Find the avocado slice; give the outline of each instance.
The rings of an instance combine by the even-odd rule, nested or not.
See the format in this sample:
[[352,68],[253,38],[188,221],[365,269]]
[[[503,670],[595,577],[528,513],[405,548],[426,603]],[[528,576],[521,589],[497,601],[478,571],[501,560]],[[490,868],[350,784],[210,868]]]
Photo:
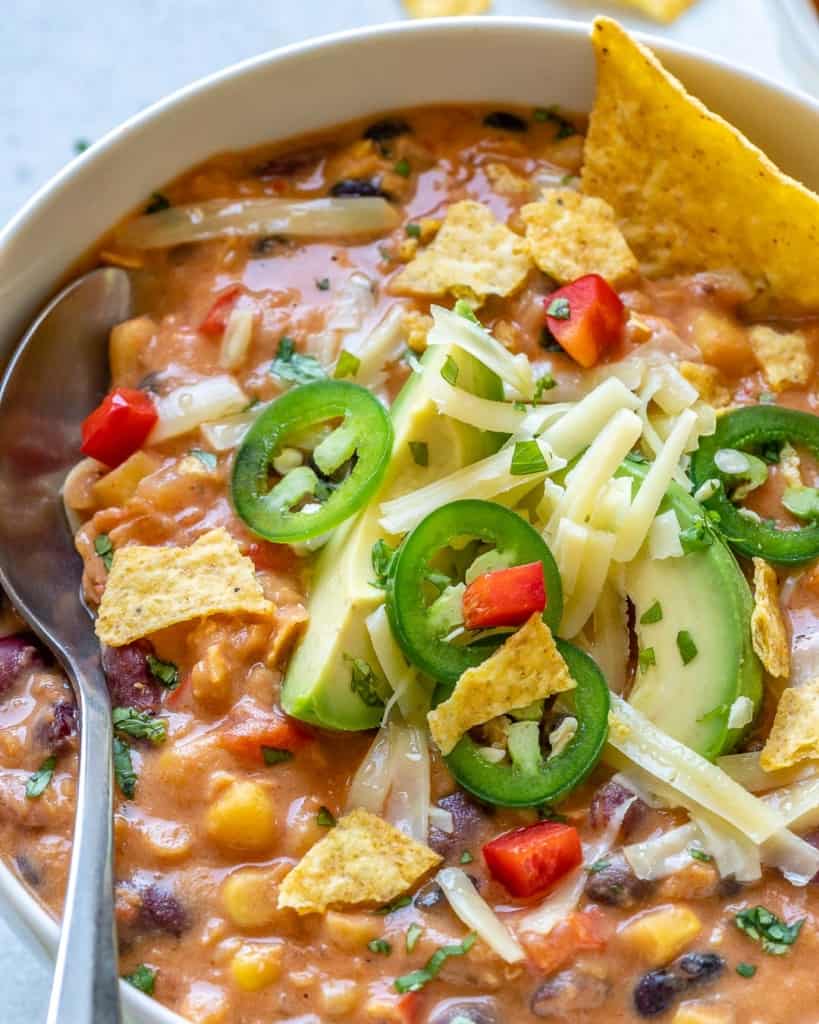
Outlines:
[[[379,524],[381,503],[413,491],[497,450],[503,437],[460,423],[440,414],[431,398],[431,387],[449,356],[458,366],[457,386],[487,399],[503,400],[502,381],[477,360],[456,346],[433,346],[423,355],[420,372],[412,373],[391,408],[395,434],[393,454],[380,490],[358,516],[339,527],[317,558],[309,602],[310,621],[306,631],[288,666],[282,690],[282,705],[290,715],[319,726],[342,730],[365,730],[378,726],[383,714],[383,698],[387,692],[364,620],[384,601],[384,591],[373,585],[372,546],[380,537],[395,545],[399,538],[386,536]],[[419,442],[427,444],[427,466],[417,465],[409,442]]]
[[[747,729],[728,729],[730,709],[737,697],[749,697],[757,711],[762,695],[762,668],[752,647],[750,623],[753,602],[748,583],[727,545],[711,531],[712,543],[704,549],[677,558],[654,560],[643,555],[625,567],[625,590],[635,607],[635,627],[640,651],[654,649],[653,662],[638,667],[629,701],[666,733],[712,760],[733,749]],[[672,483],[658,512],[674,509],[682,529],[703,522],[704,509],[678,485]],[[639,487],[648,467],[626,460],[619,473],[631,476]],[[697,648],[694,658],[678,635],[687,632]],[[685,664],[680,649],[681,642],[689,662]]]

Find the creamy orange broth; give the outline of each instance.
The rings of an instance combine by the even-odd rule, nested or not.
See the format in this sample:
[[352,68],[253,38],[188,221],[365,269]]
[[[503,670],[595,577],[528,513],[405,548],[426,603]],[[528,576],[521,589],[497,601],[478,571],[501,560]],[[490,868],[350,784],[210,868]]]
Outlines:
[[[155,998],[199,1024],[330,1021],[452,1024],[458,1013],[479,1024],[557,1019],[610,1024],[638,1019],[632,1003],[634,985],[645,970],[617,937],[622,923],[652,907],[679,904],[693,909],[703,925],[689,951],[718,953],[726,961],[721,977],[687,993],[684,999],[717,1001],[724,1021],[814,1024],[819,1003],[819,905],[816,888],[795,889],[772,871],[750,887],[719,880],[711,863],[697,863],[662,882],[643,887],[625,907],[585,897],[580,906],[593,926],[594,948],[577,950],[560,928],[531,953],[525,966],[507,967],[480,940],[466,957],[448,960],[438,978],[417,994],[400,996],[393,979],[421,965],[439,945],[460,941],[466,931],[428,881],[410,905],[381,916],[370,908],[302,917],[276,907],[277,883],[326,830],[316,821],[320,807],[342,814],[348,784],[372,738],[370,734],[335,735],[314,730],[291,762],[269,766],[239,757],[220,744],[224,731],[251,708],[276,708],[283,667],[305,621],[312,561],[252,536],[232,509],[229,494],[230,453],[221,453],[215,472],[206,472],[187,452],[206,447],[198,431],[156,447],[157,468],[122,507],[99,508],[90,489],[99,472],[91,468],[73,479],[66,498],[82,520],[76,543],[85,563],[84,590],[97,602],[107,577],[93,540],[104,532],[117,548],[129,543],[187,545],[213,527],[224,526],[254,560],[263,588],[278,608],[273,623],[228,615],[181,625],[150,638],[153,652],[180,667],[181,686],[160,696],[169,738],[158,747],[132,742],[138,780],[134,800],[117,795],[115,814],[117,905],[123,975],[144,963],[157,970]],[[140,254],[142,317],[120,330],[112,356],[113,386],[148,387],[160,395],[192,379],[218,373],[219,342],[197,330],[217,295],[236,283],[258,316],[251,351],[235,376],[247,394],[264,402],[280,391],[268,368],[284,333],[307,353],[350,273],[360,271],[374,282],[377,300],[366,330],[394,300],[384,286],[402,265],[406,223],[441,217],[449,204],[466,197],[481,200],[514,229],[522,229],[517,212],[530,193],[504,193],[493,187],[487,165],[499,162],[529,180],[548,171],[553,180],[579,171],[583,136],[557,139],[553,122],[532,122],[525,135],[487,129],[482,108],[454,107],[402,113],[414,130],[382,145],[362,139],[361,123],[273,150],[217,156],[162,190],[172,204],[227,197],[318,197],[341,178],[379,178],[401,210],[401,225],[392,235],[366,244],[230,239]],[[21,881],[54,915],[59,913],[69,858],[77,742],[48,734],[55,706],[72,701],[67,685],[43,657],[22,668],[0,702],[0,850]],[[655,334],[671,331],[720,370],[737,403],[753,403],[764,389],[738,309],[751,295],[743,281],[728,271],[682,280],[640,283],[621,297]],[[275,809],[275,840],[261,853],[228,852],[209,839],[202,821],[211,802],[233,779],[254,780],[267,791]],[[431,839],[453,866],[468,852],[474,859],[464,866],[486,900],[501,914],[520,907],[484,869],[480,845],[508,828],[538,820],[535,812],[483,808],[462,795],[455,814],[456,834]],[[480,316],[511,349],[551,363],[558,382],[578,374],[570,359],[540,346],[546,278],[533,272],[524,289],[510,300],[491,299]],[[767,956],[734,927],[734,910],[762,903],[788,920],[807,917],[801,936],[785,957]],[[810,643],[819,613],[819,579],[809,567],[784,594],[796,650]],[[276,967],[255,992],[238,984],[231,963],[242,948],[268,950],[277,945]],[[558,809],[588,839],[594,834],[588,808],[610,775],[603,767]],[[223,884],[243,871],[258,879],[255,924],[232,916]],[[25,783],[52,748],[60,753],[54,781],[38,800],[26,800]],[[647,811],[619,837],[632,842],[676,821],[669,813]],[[456,785],[441,761],[433,757],[433,799],[456,793]],[[814,392],[786,391],[778,399],[783,405],[816,410]],[[752,507],[771,512],[779,487],[775,473]],[[390,367],[387,390],[393,396],[409,372],[405,361]],[[101,247],[103,262],[134,261],[109,239]],[[415,921],[424,931],[412,954],[405,952],[406,930]],[[366,943],[377,937],[391,942],[390,956],[372,953]],[[618,358],[641,341],[631,323]],[[758,966],[753,980],[735,973],[741,960]],[[561,984],[532,1003],[534,992],[555,977]],[[406,179],[392,169],[403,158],[413,171]],[[817,323],[804,323],[813,347],[819,337]]]

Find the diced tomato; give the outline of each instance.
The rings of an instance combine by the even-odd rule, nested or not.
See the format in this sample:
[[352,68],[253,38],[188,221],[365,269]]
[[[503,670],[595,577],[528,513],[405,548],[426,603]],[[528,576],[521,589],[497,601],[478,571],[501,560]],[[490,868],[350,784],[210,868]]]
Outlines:
[[200,332],[212,336],[218,336],[224,333],[228,318],[242,290],[240,285],[233,285],[226,289],[214,302],[199,327]]
[[544,611],[547,603],[543,567],[540,561],[482,574],[470,583],[464,592],[462,602],[464,622],[468,629],[478,629],[519,625],[527,621],[533,613]]
[[574,827],[549,821],[512,830],[499,836],[483,847],[483,854],[490,872],[514,897],[525,898],[545,894],[568,874],[582,863],[582,850],[578,832]]
[[602,950],[606,946],[611,934],[611,926],[601,911],[595,907],[590,907],[582,912],[571,913],[566,920],[561,922],[545,936],[530,932],[522,934],[522,940],[528,954],[534,963],[547,975],[554,973],[576,958],[577,953]]
[[607,351],[616,346],[622,335],[625,320],[624,307],[618,295],[600,275],[592,274],[583,277],[559,289],[546,297],[547,325],[558,342],[569,355],[585,369],[595,365]]
[[421,996],[419,992],[411,992],[404,995],[399,999],[396,1007],[398,1020],[403,1024],[416,1024],[421,1007]]
[[277,709],[271,710],[262,707],[249,697],[244,697],[236,704],[219,736],[220,745],[238,756],[256,760],[263,760],[262,748],[267,747],[294,752],[310,742],[313,735],[309,728],[289,717]]
[[81,452],[111,467],[117,467],[142,446],[159,417],[150,395],[140,390],[125,388],[117,388],[108,394],[102,402],[83,422]]

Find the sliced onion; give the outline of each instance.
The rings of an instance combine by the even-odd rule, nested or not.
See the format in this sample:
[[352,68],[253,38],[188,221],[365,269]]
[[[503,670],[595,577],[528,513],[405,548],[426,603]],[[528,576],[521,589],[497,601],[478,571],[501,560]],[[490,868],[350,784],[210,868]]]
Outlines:
[[203,424],[201,428],[204,438],[215,451],[227,451],[238,447],[257,418],[271,403],[256,403],[252,408],[222,420]]
[[364,387],[377,388],[383,381],[386,367],[402,355],[406,343],[407,333],[404,320],[406,311],[402,305],[393,305],[385,316],[371,332],[364,337],[357,336],[344,342],[344,349],[359,359],[359,365],[353,380]]
[[184,385],[155,401],[159,418],[148,439],[148,444],[155,444],[188,433],[204,423],[217,420],[238,412],[247,407],[248,397],[231,376],[223,375],[204,379],[189,385]]
[[445,809],[436,805],[432,805],[429,810],[429,823],[431,827],[434,827],[447,834],[453,834],[455,830],[455,826],[453,814]]
[[699,832],[693,823],[686,824],[651,837],[641,842],[625,846],[622,853],[639,880],[659,880],[667,877],[688,866],[692,861],[690,850],[692,846],[699,838]]
[[471,930],[477,933],[497,955],[509,964],[518,963],[526,959],[524,950],[508,929],[477,891],[474,885],[462,869],[452,867],[441,870],[435,878],[457,917]]
[[311,338],[311,350],[323,365],[327,366],[334,362],[341,347],[346,347],[355,354],[354,339],[375,307],[375,283],[361,272],[354,272],[345,280],[335,296],[323,330]]
[[352,780],[347,796],[346,807],[348,811],[362,808],[374,814],[381,814],[389,794],[391,755],[391,734],[388,726],[381,726]]
[[390,763],[391,791],[387,802],[386,817],[395,827],[420,843],[426,843],[428,838],[431,780],[431,773],[427,730],[393,721],[389,724],[390,734]]
[[333,197],[309,200],[269,199],[215,199],[192,205],[170,207],[163,211],[139,217],[127,223],[117,234],[117,242],[126,247],[140,249],[164,248],[223,237],[276,235],[294,237],[366,236],[384,233],[393,229],[399,222],[399,215],[396,209],[381,197],[343,198]]

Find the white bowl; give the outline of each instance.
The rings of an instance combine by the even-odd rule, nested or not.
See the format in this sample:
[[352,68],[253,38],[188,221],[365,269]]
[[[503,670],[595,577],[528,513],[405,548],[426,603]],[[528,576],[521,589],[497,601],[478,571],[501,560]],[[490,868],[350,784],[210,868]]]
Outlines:
[[780,18],[783,48],[794,73],[807,89],[819,94],[819,14],[813,0],[776,0],[774,6]]
[[[36,310],[54,292],[76,262],[109,227],[163,183],[217,151],[248,147],[326,127],[342,121],[400,107],[453,101],[560,105],[573,110],[589,110],[594,93],[594,62],[586,25],[541,19],[465,18],[385,25],[313,40],[247,61],[186,88],[140,114],[90,148],[37,193],[0,234],[0,365]],[[704,101],[743,130],[789,172],[819,191],[819,102],[701,53],[656,40],[648,40],[672,71]],[[0,864],[0,908],[42,949],[54,954],[58,927],[7,869]],[[125,1003],[130,1021],[145,1024],[179,1024],[181,1019],[125,984]]]

